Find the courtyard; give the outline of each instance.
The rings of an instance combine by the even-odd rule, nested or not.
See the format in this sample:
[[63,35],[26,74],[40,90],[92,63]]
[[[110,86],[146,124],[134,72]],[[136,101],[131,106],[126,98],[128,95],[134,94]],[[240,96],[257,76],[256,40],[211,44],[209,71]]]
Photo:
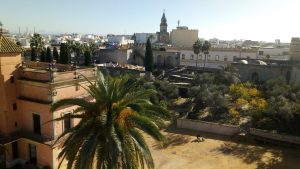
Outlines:
[[[240,141],[234,140],[220,136],[213,135],[205,133],[200,133],[195,131],[172,128],[172,127],[163,132],[168,141],[165,143],[164,148],[153,140],[148,136],[145,136],[148,143],[151,148],[151,150],[155,163],[155,168],[160,169],[299,169],[300,151],[296,149],[267,145],[260,143],[256,143],[252,141]],[[196,142],[196,135],[199,134],[206,139],[202,142]]]

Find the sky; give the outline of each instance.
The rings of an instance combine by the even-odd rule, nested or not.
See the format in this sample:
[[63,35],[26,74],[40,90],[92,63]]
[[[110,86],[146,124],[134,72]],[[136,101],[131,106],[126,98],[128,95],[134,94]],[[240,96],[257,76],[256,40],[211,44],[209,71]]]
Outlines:
[[161,17],[164,10],[166,14],[168,25],[168,32],[176,28],[178,19],[180,21],[180,25],[199,30],[199,38],[203,38],[207,39],[214,38],[225,40],[241,39],[273,42],[275,39],[279,39],[283,42],[290,42],[291,37],[300,37],[300,0],[143,0],[62,0],[0,0],[0,20],[5,28],[14,33],[18,32],[19,26],[23,33],[27,28],[31,33],[34,29],[39,33],[63,33],[98,34],[102,35],[109,34],[129,34],[146,32],[153,33],[159,31],[159,26]]

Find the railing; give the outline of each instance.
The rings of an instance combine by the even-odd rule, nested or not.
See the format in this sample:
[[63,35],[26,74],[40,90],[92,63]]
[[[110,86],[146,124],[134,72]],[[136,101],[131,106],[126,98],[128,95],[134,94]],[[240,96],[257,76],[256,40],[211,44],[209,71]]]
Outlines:
[[0,136],[0,144],[4,144],[7,143],[20,139],[29,139],[38,142],[46,144],[49,144],[53,139],[49,137],[43,135],[35,134],[35,133],[24,130],[19,130],[7,135],[4,135]]
[[[83,75],[87,77],[93,77],[95,74],[95,68],[88,68],[74,69],[70,67],[66,67],[66,65],[63,65],[65,69],[60,68],[61,65],[55,65],[55,68],[51,67],[52,68],[46,68],[45,63],[39,63],[39,65],[34,62],[32,63],[34,63],[32,67],[24,66],[20,69],[21,74],[20,72],[21,79],[31,80],[35,81],[44,82],[56,82],[69,80],[76,79],[81,75]],[[63,71],[58,71],[60,70],[65,70]]]

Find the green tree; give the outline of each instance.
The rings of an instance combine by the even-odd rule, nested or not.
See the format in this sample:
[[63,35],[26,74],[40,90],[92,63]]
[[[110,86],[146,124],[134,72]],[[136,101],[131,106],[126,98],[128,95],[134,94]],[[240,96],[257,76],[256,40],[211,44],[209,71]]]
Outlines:
[[107,169],[128,168],[132,169],[145,168],[145,164],[150,169],[154,169],[154,163],[149,149],[141,132],[142,131],[146,133],[156,140],[160,141],[165,140],[156,124],[156,122],[171,118],[169,112],[159,106],[153,105],[148,98],[156,92],[152,90],[142,88],[140,84],[140,80],[129,76],[111,77],[104,78],[102,74],[98,73],[94,82],[90,82],[90,86],[87,89],[95,101],[88,102],[84,99],[76,98],[61,100],[53,104],[51,110],[52,112],[64,106],[71,105],[75,105],[79,107],[68,117],[62,117],[54,120],[60,121],[67,118],[80,119],[80,122],[74,127],[63,132],[58,138],[55,145],[60,145],[62,149],[58,156],[61,159],[67,159],[67,168],[86,169],[90,169],[94,168],[101,169]]
[[60,50],[60,59],[59,63],[64,64],[70,64],[71,62],[71,55],[69,47],[67,43],[61,43]]
[[93,43],[89,43],[89,49],[91,53],[92,56],[94,56],[96,51],[98,48],[96,44],[92,42]]
[[59,54],[56,47],[54,47],[53,50],[53,58],[57,61],[55,62],[59,62]]
[[145,67],[145,70],[147,74],[147,78],[150,79],[151,77],[151,76],[153,69],[153,56],[151,44],[150,39],[148,38],[146,46],[145,57],[144,63]]
[[46,52],[46,60],[45,61],[50,63],[53,62],[53,61],[52,55],[50,47],[47,47]]
[[35,48],[31,48],[31,61],[36,61],[37,57],[36,50]]
[[82,45],[78,42],[69,41],[68,47],[72,50],[70,51],[75,53],[75,58],[76,62],[79,62],[79,59],[82,54],[84,49],[83,50],[83,45]]
[[41,52],[40,57],[40,62],[45,62],[46,60],[46,55],[45,50],[44,48]]
[[209,53],[211,46],[211,44],[207,41],[206,40],[202,46],[202,50],[201,51],[203,52],[205,56],[204,61],[203,69],[204,71],[205,67],[207,56]]
[[36,49],[37,56],[40,56],[42,51],[43,51],[44,46],[44,42],[42,36],[40,34],[36,33],[35,33],[31,39],[30,41],[30,45],[31,49],[34,48]]
[[201,52],[202,48],[202,42],[201,44],[200,40],[197,40],[193,45],[193,50],[196,55],[197,55],[196,62],[196,68],[198,65],[197,66],[198,61],[198,57],[200,52]]
[[84,65],[86,66],[90,66],[91,64],[91,52],[87,50],[84,52]]

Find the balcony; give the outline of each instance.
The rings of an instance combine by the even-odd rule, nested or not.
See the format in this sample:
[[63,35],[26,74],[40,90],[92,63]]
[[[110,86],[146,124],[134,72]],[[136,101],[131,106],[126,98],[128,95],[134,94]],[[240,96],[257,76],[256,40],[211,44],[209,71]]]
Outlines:
[[41,82],[47,82],[52,83],[71,80],[78,79],[79,76],[82,75],[86,77],[94,77],[95,73],[95,68],[75,67],[70,65],[58,64],[53,64],[42,62],[27,62],[22,64],[21,68],[19,69],[20,73],[20,77],[21,79],[34,81]]
[[37,134],[24,130],[19,130],[7,135],[0,135],[0,144],[6,144],[14,141],[20,139],[27,139],[38,142],[44,144],[51,145],[54,139],[52,138]]

